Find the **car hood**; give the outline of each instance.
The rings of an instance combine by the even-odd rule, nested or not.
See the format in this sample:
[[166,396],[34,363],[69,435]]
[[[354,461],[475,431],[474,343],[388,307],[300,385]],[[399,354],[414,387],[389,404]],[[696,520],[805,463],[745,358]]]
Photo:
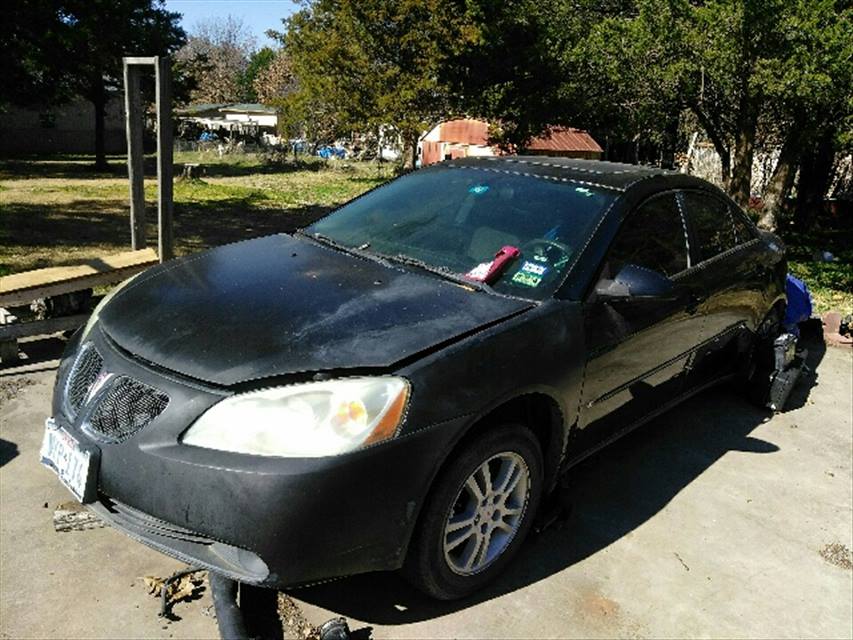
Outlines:
[[374,367],[385,368],[418,353],[443,344],[533,306],[528,302],[467,289],[440,278],[356,257],[296,236],[274,235],[222,247],[152,268],[117,293],[101,312],[100,326],[119,346],[138,357],[187,376],[226,386],[250,380],[303,372]]

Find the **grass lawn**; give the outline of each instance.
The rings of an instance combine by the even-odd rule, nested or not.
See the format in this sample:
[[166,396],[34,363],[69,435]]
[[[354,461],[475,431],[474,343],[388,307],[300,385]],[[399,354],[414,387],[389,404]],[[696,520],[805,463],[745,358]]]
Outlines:
[[[174,181],[176,254],[183,255],[221,244],[277,232],[289,232],[307,224],[338,205],[392,177],[393,166],[355,163],[328,163],[312,158],[298,164],[270,165],[257,155],[249,154],[218,157],[215,152],[175,154],[178,175],[183,163],[202,163],[207,173],[202,181]],[[67,264],[83,259],[129,250],[130,241],[128,187],[124,157],[113,157],[109,172],[94,172],[92,156],[59,156],[17,160],[0,160],[0,275],[48,266]],[[790,271],[807,282],[814,297],[817,314],[836,309],[844,314],[853,313],[853,232],[818,231],[807,236],[781,232],[789,247]],[[156,246],[156,187],[154,159],[146,158],[147,237],[150,245]],[[813,257],[816,250],[833,252],[837,262],[822,262]]]
[[[840,312],[844,315],[853,314],[853,231],[817,230],[807,235],[781,232],[787,244],[789,260],[789,272],[806,282],[813,297],[815,314],[821,314],[831,310]],[[816,259],[816,252],[829,251],[835,256],[835,261],[826,262]]]
[[[392,177],[393,167],[354,163],[326,163],[312,158],[297,165],[270,166],[251,154],[219,158],[213,153],[176,153],[177,174],[182,163],[199,162],[207,169],[203,181],[175,180],[174,231],[176,254],[183,255],[213,246],[277,232],[289,232],[306,225],[338,205]],[[23,160],[0,160],[0,275],[48,266],[68,264],[83,259],[130,249],[129,190],[123,157],[112,158],[109,172],[94,172],[91,156],[66,156]],[[156,246],[156,171],[153,158],[146,158],[147,238],[150,246]]]

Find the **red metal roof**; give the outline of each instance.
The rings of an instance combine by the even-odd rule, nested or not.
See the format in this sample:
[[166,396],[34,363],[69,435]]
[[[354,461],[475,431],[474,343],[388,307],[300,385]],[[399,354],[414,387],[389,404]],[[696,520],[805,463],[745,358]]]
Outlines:
[[604,151],[593,138],[585,131],[572,128],[554,126],[538,137],[534,139],[524,148],[535,151],[584,151],[600,153]]
[[[603,149],[596,142],[586,131],[575,128],[552,126],[542,135],[532,140],[524,149],[531,151],[552,152],[583,152],[602,153]],[[458,119],[444,122],[439,125],[438,138],[439,142],[488,146],[488,122],[472,119]]]
[[445,122],[440,125],[439,136],[439,141],[445,142],[466,144],[473,145],[488,145],[488,123],[482,121],[470,119],[460,119]]

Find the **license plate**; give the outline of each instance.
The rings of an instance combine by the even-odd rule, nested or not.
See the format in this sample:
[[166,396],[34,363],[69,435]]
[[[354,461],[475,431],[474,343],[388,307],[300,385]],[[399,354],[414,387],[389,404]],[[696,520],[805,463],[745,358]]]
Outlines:
[[86,491],[90,478],[90,474],[94,471],[91,451],[81,447],[79,442],[66,431],[57,425],[53,419],[48,419],[45,424],[45,432],[40,454],[42,464],[52,469],[67,488],[82,502],[86,496]]

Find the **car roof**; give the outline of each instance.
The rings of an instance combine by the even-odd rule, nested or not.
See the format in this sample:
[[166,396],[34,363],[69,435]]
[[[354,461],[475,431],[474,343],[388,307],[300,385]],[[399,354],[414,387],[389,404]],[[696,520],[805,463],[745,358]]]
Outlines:
[[584,159],[541,156],[493,156],[460,158],[441,163],[446,166],[463,166],[525,174],[592,185],[623,192],[639,181],[653,177],[682,175],[677,172],[653,167]]

